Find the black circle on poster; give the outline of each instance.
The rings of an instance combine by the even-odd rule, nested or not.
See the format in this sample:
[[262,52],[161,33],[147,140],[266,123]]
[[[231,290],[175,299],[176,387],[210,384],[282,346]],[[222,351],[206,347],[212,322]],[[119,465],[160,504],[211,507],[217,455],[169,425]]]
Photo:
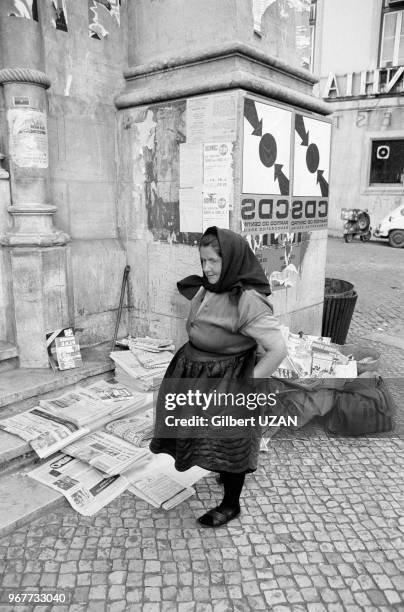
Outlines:
[[259,148],[259,153],[260,159],[263,165],[268,168],[272,166],[275,162],[277,155],[277,145],[274,137],[270,133],[265,133],[262,137],[260,141]]
[[306,164],[308,169],[310,173],[314,173],[318,170],[319,164],[319,151],[317,145],[312,143],[308,147],[306,154]]

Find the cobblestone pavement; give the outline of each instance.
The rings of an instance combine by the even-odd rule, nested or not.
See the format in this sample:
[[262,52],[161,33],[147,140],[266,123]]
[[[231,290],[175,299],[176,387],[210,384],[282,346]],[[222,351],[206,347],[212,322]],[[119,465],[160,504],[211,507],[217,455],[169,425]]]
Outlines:
[[[3,602],[8,590],[39,592],[65,590],[70,599],[67,606],[0,606],[0,610],[71,611],[212,612],[270,610],[276,612],[404,611],[404,441],[399,431],[384,437],[330,438],[320,423],[315,423],[306,429],[274,437],[261,457],[260,468],[246,479],[241,516],[218,530],[200,528],[194,519],[220,499],[221,489],[212,475],[196,484],[197,495],[169,512],[154,509],[127,492],[92,518],[80,517],[67,505],[0,539],[0,568]],[[353,281],[360,295],[349,338],[356,341],[384,322],[396,330],[400,324],[400,308],[403,301],[403,251],[392,250],[376,251],[371,273],[364,264],[377,245],[348,245],[332,240],[330,245],[328,275]],[[403,371],[404,353],[401,349],[377,343],[383,354],[383,371],[395,385]],[[380,261],[384,256],[389,271],[390,278]],[[386,313],[385,319],[380,322],[375,313]]]

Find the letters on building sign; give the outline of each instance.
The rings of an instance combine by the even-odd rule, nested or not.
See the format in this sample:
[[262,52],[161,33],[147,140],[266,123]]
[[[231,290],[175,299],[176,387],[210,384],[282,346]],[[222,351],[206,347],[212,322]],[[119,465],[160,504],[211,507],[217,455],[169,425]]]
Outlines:
[[322,98],[338,98],[375,96],[389,94],[404,94],[404,66],[399,67],[378,69],[353,72],[342,75],[337,75],[334,73],[329,73],[327,80],[322,93]]
[[320,198],[284,198],[277,196],[263,196],[250,194],[242,196],[241,207],[241,217],[245,233],[264,233],[269,232],[282,233],[319,230],[327,227],[328,213],[328,199]]

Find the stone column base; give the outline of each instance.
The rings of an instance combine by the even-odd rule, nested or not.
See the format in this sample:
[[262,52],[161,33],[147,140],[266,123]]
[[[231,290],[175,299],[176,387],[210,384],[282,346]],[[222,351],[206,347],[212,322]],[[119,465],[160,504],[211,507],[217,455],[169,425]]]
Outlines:
[[43,249],[35,248],[14,248],[10,249],[15,309],[16,329],[16,336],[21,367],[34,368],[49,368],[46,344],[46,334],[61,327],[69,325],[67,295],[66,264],[66,247],[43,248]]

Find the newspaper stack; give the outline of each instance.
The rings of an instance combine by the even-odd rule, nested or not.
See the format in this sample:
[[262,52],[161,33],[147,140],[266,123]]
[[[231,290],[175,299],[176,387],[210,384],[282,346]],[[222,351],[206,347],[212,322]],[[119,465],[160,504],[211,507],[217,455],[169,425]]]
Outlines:
[[116,364],[115,377],[118,382],[132,389],[136,389],[145,391],[154,390],[158,388],[168,366],[173,356],[172,352],[167,351],[151,352],[138,348],[127,351],[113,351],[110,356]]
[[125,415],[142,407],[145,403],[144,394],[131,390],[119,383],[101,380],[87,387],[83,387],[66,393],[59,397],[51,399],[43,399],[39,401],[39,405],[51,413],[62,418],[66,418],[71,422],[80,427],[85,426],[107,415],[115,418]]
[[0,421],[0,429],[17,436],[28,442],[40,458],[44,458],[49,456],[62,448],[69,443],[88,433],[89,429],[84,427],[80,428],[69,420],[61,418],[38,406],[32,409]]
[[326,337],[322,337],[300,334],[294,334],[289,332],[288,328],[284,328],[282,331],[286,340],[288,350],[288,354],[273,375],[280,378],[298,379],[307,378],[355,378],[357,375],[357,365],[355,360],[349,358],[341,353],[336,345],[331,344],[331,339]]
[[156,338],[151,338],[147,336],[143,337],[131,338],[129,335],[128,342],[128,348],[134,352],[137,349],[143,350],[151,352],[173,351],[175,350],[175,346],[170,339]]

